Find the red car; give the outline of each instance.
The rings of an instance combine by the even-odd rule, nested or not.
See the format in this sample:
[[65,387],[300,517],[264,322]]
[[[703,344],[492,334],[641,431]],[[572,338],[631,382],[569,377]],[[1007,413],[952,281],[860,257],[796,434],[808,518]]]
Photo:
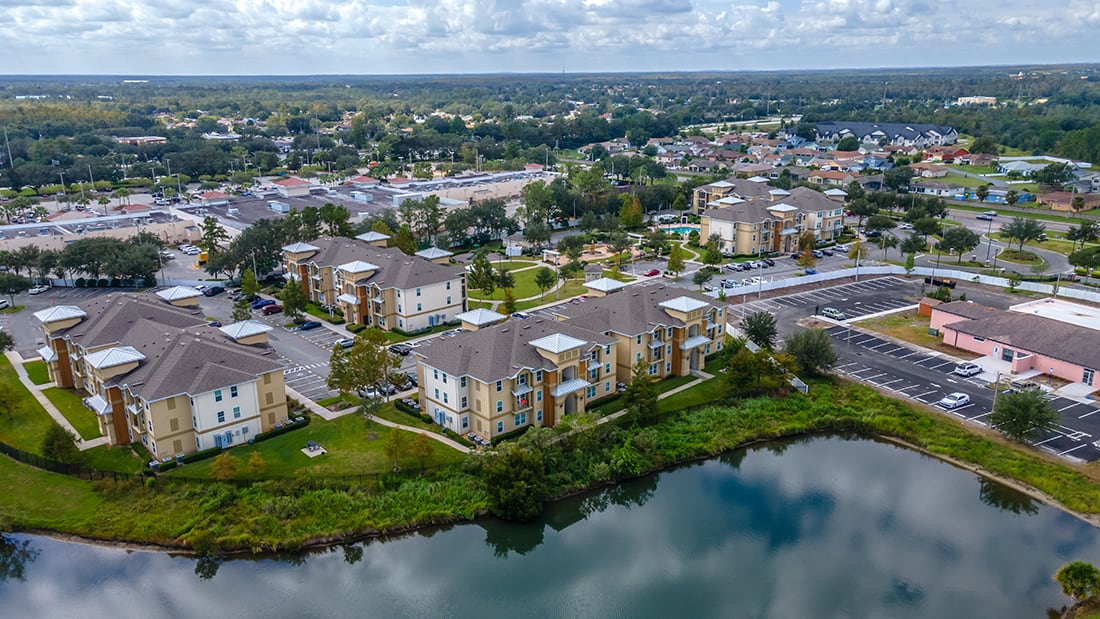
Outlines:
[[279,305],[269,305],[262,308],[262,314],[266,315],[270,315],[282,312],[283,308]]
[[643,273],[644,276],[650,277],[657,276],[661,274],[661,271],[657,269],[651,269]]

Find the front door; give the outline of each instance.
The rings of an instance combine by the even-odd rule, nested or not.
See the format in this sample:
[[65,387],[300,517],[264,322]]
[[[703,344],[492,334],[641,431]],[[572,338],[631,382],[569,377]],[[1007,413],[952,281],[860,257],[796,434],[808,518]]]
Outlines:
[[1086,367],[1083,371],[1083,376],[1082,381],[1085,385],[1092,386],[1094,379],[1094,370]]

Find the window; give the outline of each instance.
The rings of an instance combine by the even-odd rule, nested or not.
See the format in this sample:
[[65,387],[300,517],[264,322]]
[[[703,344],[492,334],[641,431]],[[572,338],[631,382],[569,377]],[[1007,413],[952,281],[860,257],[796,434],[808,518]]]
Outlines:
[[440,379],[439,378],[439,373],[437,369],[433,369],[433,378],[436,380]]
[[972,336],[974,341],[986,341],[986,338],[977,336]]
[[397,306],[397,312],[399,313],[403,313],[402,306],[403,305],[399,304]]
[[599,376],[599,367],[591,368],[588,373],[588,379],[590,382],[594,382],[598,380]]
[[671,362],[667,362],[666,365],[666,371],[667,373],[671,373]]
[[592,350],[590,353],[590,360],[593,361],[598,361],[598,350]]
[[449,394],[445,392],[443,394],[443,402],[446,403],[444,404],[449,403]]
[[215,401],[219,403],[223,399],[221,390],[216,390],[214,391]]
[[609,374],[611,371],[611,364],[609,363],[605,363],[604,370],[604,374]]
[[642,345],[642,335],[638,335],[636,338],[636,343],[640,345],[641,343]]
[[462,429],[467,429],[469,426],[469,419],[466,415],[461,418],[461,425]]
[[514,426],[518,427],[521,426],[526,425],[527,421],[526,420],[526,412],[514,416]]
[[419,297],[421,296],[421,288],[416,288],[416,296]]
[[233,408],[233,418],[238,420],[241,416],[241,411],[239,406]]
[[170,430],[174,432],[179,430],[179,422],[178,418],[172,418],[169,420]]
[[497,380],[495,386],[497,392],[501,392],[502,391],[502,387],[503,385],[501,380]]
[[434,395],[437,400],[440,398],[440,393],[438,388],[435,388],[434,391]]
[[452,299],[451,296],[448,295],[446,298],[446,304],[450,305],[452,303]]
[[657,364],[650,364],[648,372],[650,375],[654,375],[658,373],[658,368]]
[[666,337],[668,338],[672,338],[673,336],[673,328],[669,326],[666,330]]
[[230,391],[230,395],[233,399],[234,398],[238,397],[238,387],[236,386],[231,386]]
[[541,382],[543,378],[543,374],[542,370],[536,370],[535,375],[535,381],[537,382]]
[[520,385],[527,385],[527,375],[525,374],[521,374],[517,376],[517,384]]
[[535,398],[537,402],[541,402],[542,400],[542,392],[543,391],[540,390],[536,391],[536,396]]
[[217,422],[220,423],[224,423],[225,421],[225,412],[223,411],[218,411],[217,414]]
[[672,347],[671,345],[667,345],[666,348],[666,354],[671,355],[672,353]]
[[502,400],[498,400],[496,404],[496,412],[499,413],[503,411],[503,402]]
[[605,381],[605,390],[606,392],[610,392],[611,388],[611,384],[610,381]]
[[198,450],[201,450],[201,445],[199,437],[198,439],[197,437],[195,441],[196,445],[196,449]]
[[174,398],[172,399],[167,400],[167,404],[166,406],[167,410],[175,410],[176,406],[176,402]]
[[417,312],[421,312],[422,310],[422,305],[421,303],[417,303]]
[[451,282],[447,281],[449,282],[446,282],[446,290],[450,290],[451,288]]
[[468,399],[466,396],[462,396],[460,400],[460,406],[462,409],[466,409],[468,405]]
[[586,389],[586,396],[590,399],[595,397],[596,395],[596,387],[592,386],[591,386]]
[[636,353],[636,361],[639,360],[641,360],[642,356],[642,354],[643,353],[640,352]]
[[604,352],[606,355],[610,355],[611,353],[611,345],[605,345],[604,348]]
[[497,426],[497,433],[503,433],[504,429],[503,425],[503,421],[498,421]]
[[467,378],[464,376],[460,378],[460,387],[463,388],[467,387]]
[[246,426],[244,426],[241,431],[242,433],[246,435],[248,432],[248,427]]
[[267,392],[265,395],[265,400],[267,405],[273,404],[274,400],[274,394],[271,392]]
[[536,414],[536,418],[537,422],[541,423],[543,420],[543,413],[540,409]]
[[447,384],[448,380],[447,378],[447,374],[444,372],[442,375],[442,382],[445,384]]

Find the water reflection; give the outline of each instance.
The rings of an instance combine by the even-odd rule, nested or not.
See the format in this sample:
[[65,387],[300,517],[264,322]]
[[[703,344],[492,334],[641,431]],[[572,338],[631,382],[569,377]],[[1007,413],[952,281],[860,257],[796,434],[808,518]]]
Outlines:
[[986,478],[978,476],[980,500],[985,504],[1015,514],[1036,514],[1039,510],[1039,503],[1030,496],[1014,488]]
[[34,538],[25,550],[39,555],[25,564],[24,579],[0,581],[0,617],[107,616],[111,617],[432,616],[486,617],[627,616],[822,617],[1039,617],[1066,602],[1050,576],[1064,561],[1100,557],[1097,531],[1059,511],[980,485],[976,494],[972,474],[887,444],[827,438],[772,446],[692,465],[557,504],[539,522],[523,525],[487,520],[474,525],[443,527],[387,540],[345,545],[304,555],[223,561],[141,553]]
[[0,583],[11,579],[23,581],[26,567],[36,559],[39,551],[31,546],[30,540],[24,539],[19,539],[0,532]]

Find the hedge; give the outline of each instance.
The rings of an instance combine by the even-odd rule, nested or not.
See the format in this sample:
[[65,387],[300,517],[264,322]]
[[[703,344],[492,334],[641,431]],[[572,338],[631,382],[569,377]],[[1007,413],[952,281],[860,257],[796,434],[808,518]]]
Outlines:
[[199,461],[213,457],[224,451],[220,446],[190,453],[183,456],[182,461],[185,464]]
[[277,428],[258,434],[253,438],[253,442],[261,442],[268,439],[273,438],[294,430],[308,426],[311,420],[310,416],[302,416],[304,417],[293,418],[281,428]]
[[495,446],[500,442],[517,438],[534,426],[529,424],[520,428],[491,438],[491,445]]
[[394,404],[395,408],[401,412],[405,413],[415,418],[420,418],[421,414],[422,414],[420,410],[415,409],[407,404],[402,400],[394,400]]
[[85,278],[81,277],[82,278],[77,278],[74,282],[74,286],[77,288],[81,288],[85,287],[86,282]]
[[357,334],[362,331],[366,329],[366,325],[352,323],[346,325],[346,329],[353,334]]
[[426,423],[430,424],[434,423],[434,419],[430,415],[426,413],[422,413],[421,415],[420,413],[420,419]]

